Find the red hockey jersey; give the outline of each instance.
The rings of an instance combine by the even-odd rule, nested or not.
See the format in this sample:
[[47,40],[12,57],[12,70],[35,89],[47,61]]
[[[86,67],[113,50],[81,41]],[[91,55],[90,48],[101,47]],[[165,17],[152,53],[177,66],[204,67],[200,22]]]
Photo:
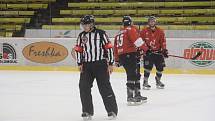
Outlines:
[[149,48],[153,51],[160,51],[164,49],[166,49],[166,41],[165,34],[163,30],[157,27],[156,28],[154,31],[152,30],[148,27],[147,27],[143,29],[140,33],[141,38],[145,41],[145,43],[148,47]]
[[137,52],[137,47],[140,47],[141,49],[145,49],[146,46],[144,45],[144,41],[140,38],[138,29],[134,26],[127,26],[129,27],[124,27],[124,28],[120,30],[119,34],[115,36],[114,45],[114,49],[115,61],[118,61],[119,60],[118,56],[122,54],[134,52]]

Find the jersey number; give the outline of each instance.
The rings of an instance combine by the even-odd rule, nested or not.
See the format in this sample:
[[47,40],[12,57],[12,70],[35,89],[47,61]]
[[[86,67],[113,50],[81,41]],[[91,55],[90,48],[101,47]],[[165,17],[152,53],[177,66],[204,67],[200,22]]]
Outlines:
[[123,34],[120,34],[117,38],[117,47],[121,47],[123,44]]

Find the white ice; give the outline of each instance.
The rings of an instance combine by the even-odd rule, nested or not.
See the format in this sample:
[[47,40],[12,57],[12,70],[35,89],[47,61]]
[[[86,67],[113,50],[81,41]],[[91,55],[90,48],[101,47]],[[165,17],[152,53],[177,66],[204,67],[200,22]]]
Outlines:
[[[0,121],[81,121],[81,105],[79,95],[79,90],[78,86],[79,76],[79,72],[38,72],[30,71],[32,72],[22,71],[0,71]],[[126,105],[126,90],[125,86],[126,75],[123,73],[113,73],[111,76],[111,82],[118,102],[119,112],[116,121],[215,121],[215,75],[172,75],[164,74],[162,80],[166,85],[165,89],[155,89],[155,83],[153,73],[150,77],[149,83],[152,85],[152,89],[148,91],[141,90],[143,95],[148,97],[148,102],[142,105],[130,107]],[[95,114],[93,117],[93,121],[103,121],[107,120],[107,115],[95,82],[94,80],[94,86],[92,90]]]

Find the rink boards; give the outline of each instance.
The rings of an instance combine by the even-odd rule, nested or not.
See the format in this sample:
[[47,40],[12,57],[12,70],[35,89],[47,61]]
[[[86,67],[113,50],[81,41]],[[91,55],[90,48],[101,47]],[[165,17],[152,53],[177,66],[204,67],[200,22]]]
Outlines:
[[[53,70],[66,71],[77,71],[75,60],[71,56],[72,47],[76,44],[76,38],[0,38],[0,70],[36,70],[41,71],[39,70],[49,71]],[[182,56],[188,58],[195,56],[197,52],[201,51],[202,55],[196,60],[191,60],[169,57],[166,61],[167,66],[165,72],[168,73],[188,73],[211,74],[215,74],[215,38],[167,38],[167,49],[169,50],[169,54],[174,55]],[[116,69],[116,71],[123,71],[123,69],[121,68]],[[113,40],[113,38],[110,39]]]

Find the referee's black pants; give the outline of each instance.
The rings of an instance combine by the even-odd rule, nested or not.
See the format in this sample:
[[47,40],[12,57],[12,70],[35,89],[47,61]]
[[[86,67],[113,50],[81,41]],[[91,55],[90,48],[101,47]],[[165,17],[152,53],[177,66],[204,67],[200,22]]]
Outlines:
[[83,71],[80,75],[79,90],[80,88],[80,95],[82,106],[82,112],[86,112],[92,115],[94,114],[94,110],[92,100],[91,89],[93,86],[93,82],[95,78],[97,78],[96,79],[100,94],[101,94],[105,108],[107,112],[113,112],[117,114],[118,113],[118,109],[114,93],[112,89],[112,87],[109,81],[110,77],[106,60],[101,60],[103,61],[88,62],[83,64]]

